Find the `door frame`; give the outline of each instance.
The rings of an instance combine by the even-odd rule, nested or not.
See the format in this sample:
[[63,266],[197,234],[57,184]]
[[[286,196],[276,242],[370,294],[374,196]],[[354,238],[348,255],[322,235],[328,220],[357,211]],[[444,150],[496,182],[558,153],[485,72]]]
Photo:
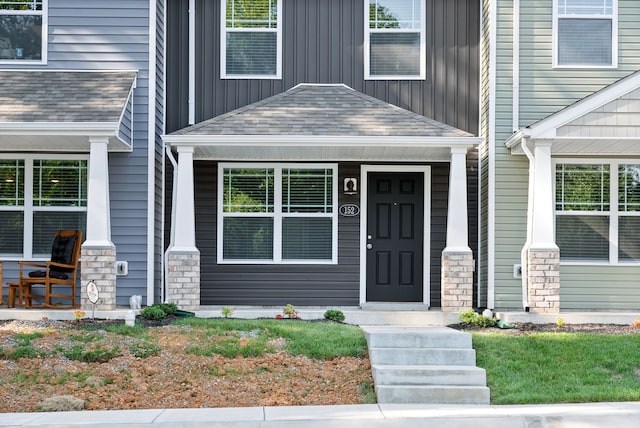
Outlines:
[[361,192],[360,227],[360,305],[367,303],[366,298],[366,293],[367,279],[366,274],[367,270],[366,259],[368,202],[368,177],[370,172],[419,172],[423,173],[424,204],[423,233],[423,302],[415,302],[422,303],[428,308],[430,304],[430,247],[431,226],[430,222],[431,216],[431,166],[427,165],[370,165],[362,164],[361,169],[360,186]]

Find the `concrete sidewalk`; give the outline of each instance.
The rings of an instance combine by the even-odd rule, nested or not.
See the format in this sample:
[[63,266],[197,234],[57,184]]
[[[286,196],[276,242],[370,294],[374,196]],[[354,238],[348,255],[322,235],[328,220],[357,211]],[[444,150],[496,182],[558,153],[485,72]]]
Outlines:
[[621,403],[598,403],[512,406],[466,406],[373,404],[369,405],[274,407],[200,409],[176,409],[68,412],[50,413],[0,413],[0,426],[5,427],[145,427],[149,428],[172,427],[223,427],[227,428],[242,427],[256,428],[295,427],[339,427],[343,428],[360,427],[374,428],[381,427],[412,428],[417,427],[522,428],[562,428],[567,427],[594,428],[598,427],[633,428],[640,427],[640,402],[625,402]]

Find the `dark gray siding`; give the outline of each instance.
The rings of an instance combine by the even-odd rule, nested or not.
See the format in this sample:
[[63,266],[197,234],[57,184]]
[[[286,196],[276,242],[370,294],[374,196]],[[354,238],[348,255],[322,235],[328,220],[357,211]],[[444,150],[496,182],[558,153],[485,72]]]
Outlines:
[[[220,2],[207,0],[196,0],[196,123],[211,118],[286,90],[300,83],[343,83],[361,92],[475,134],[478,132],[479,57],[479,0],[426,0],[427,54],[427,80],[401,81],[365,81],[363,60],[364,6],[363,0],[305,0],[285,1],[283,15],[283,72],[281,80],[248,80],[220,79]],[[188,118],[188,63],[186,56],[188,49],[188,0],[168,0],[168,57],[173,58],[167,65],[167,131],[171,132],[186,126]]]
[[[339,217],[338,265],[217,265],[216,260],[216,231],[217,163],[209,161],[196,161],[194,166],[196,193],[196,243],[201,253],[201,305],[282,305],[286,303],[297,305],[359,305],[359,227],[360,217]],[[445,245],[449,165],[445,163],[432,164],[431,227],[431,306],[440,306],[440,258]],[[339,163],[339,183],[346,176],[360,176],[360,165],[355,163]],[[339,203],[360,203],[359,196],[347,196],[340,193]]]

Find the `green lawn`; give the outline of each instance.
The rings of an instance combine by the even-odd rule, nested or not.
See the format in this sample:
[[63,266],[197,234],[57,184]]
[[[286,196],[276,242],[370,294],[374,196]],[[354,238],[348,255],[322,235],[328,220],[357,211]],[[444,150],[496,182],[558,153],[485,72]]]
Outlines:
[[[298,320],[277,320],[261,319],[257,320],[237,319],[216,319],[186,318],[175,323],[179,325],[188,325],[207,330],[209,335],[228,335],[230,340],[225,350],[211,349],[212,352],[232,357],[236,353],[244,355],[243,349],[236,349],[238,340],[237,332],[253,332],[255,348],[245,350],[251,355],[259,355],[265,351],[266,340],[279,337],[286,339],[286,350],[293,355],[304,355],[318,359],[329,359],[337,357],[359,357],[367,355],[367,346],[364,334],[360,328],[356,326],[331,322],[313,322]],[[199,345],[191,350],[195,353],[208,353]]]
[[542,333],[520,336],[484,333],[473,333],[473,345],[476,350],[477,365],[487,371],[487,383],[491,391],[491,404],[520,404],[619,401],[640,401],[640,334],[618,335],[568,333]]

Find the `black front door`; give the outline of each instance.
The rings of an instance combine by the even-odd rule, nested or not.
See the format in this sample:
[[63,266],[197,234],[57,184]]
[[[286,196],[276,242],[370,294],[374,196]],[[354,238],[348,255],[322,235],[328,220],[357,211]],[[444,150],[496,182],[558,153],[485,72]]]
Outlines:
[[367,290],[367,301],[402,302],[423,302],[423,275],[424,201],[424,173],[396,173],[380,172],[368,174],[367,213]]

